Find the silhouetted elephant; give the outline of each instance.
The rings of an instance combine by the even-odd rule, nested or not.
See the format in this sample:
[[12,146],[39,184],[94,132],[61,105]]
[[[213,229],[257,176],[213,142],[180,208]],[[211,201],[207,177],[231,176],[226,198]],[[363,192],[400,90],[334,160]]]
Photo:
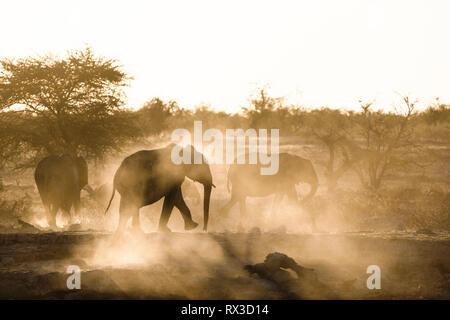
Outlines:
[[49,156],[40,161],[37,166],[35,172],[35,180],[41,199],[46,210],[48,224],[52,228],[56,228],[56,216],[59,210],[70,216],[71,223],[73,218],[70,212],[73,205],[77,217],[79,215],[80,205],[80,191],[84,188],[91,192],[88,182],[88,167],[86,161],[81,157],[75,157],[68,155],[60,156]]
[[[230,166],[228,173],[227,187],[230,192],[230,182],[232,186],[231,197],[229,202],[222,208],[221,213],[226,214],[238,201],[240,205],[241,219],[246,215],[246,197],[263,197],[275,194],[275,196],[272,207],[272,211],[277,208],[286,195],[292,203],[297,203],[298,199],[295,185],[301,182],[305,182],[310,184],[310,192],[301,202],[305,202],[311,199],[317,191],[318,185],[318,179],[311,161],[297,156],[286,153],[279,153],[279,169],[277,173],[273,175],[260,175],[260,164],[234,164]],[[314,221],[312,221],[313,228],[315,228]]]
[[171,155],[172,149],[175,145],[171,144],[165,148],[139,151],[125,158],[116,172],[114,178],[114,188],[106,212],[109,208],[116,190],[121,194],[119,213],[120,211],[119,225],[116,232],[119,234],[123,232],[130,217],[132,217],[132,226],[140,233],[139,209],[155,202],[164,197],[164,201],[159,224],[159,231],[171,232],[167,225],[173,206],[177,207],[181,213],[185,223],[185,230],[194,229],[198,224],[192,220],[191,213],[184,200],[181,190],[181,186],[186,177],[199,182],[204,185],[204,224],[203,231],[207,230],[209,215],[210,194],[213,186],[211,171],[202,154],[197,152],[191,145],[184,148],[190,148],[192,161],[196,152],[203,160],[203,164],[175,164],[172,160]]

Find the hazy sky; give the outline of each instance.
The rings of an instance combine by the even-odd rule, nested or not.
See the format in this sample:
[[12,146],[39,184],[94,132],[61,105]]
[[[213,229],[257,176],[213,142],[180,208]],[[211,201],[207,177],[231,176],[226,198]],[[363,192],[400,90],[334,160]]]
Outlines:
[[1,3],[0,24],[0,57],[21,57],[35,54],[60,53],[89,45],[98,53],[121,61],[127,71],[135,78],[128,92],[130,105],[138,106],[152,97],[177,100],[183,107],[192,107],[204,103],[230,111],[236,111],[247,104],[248,97],[258,86],[268,85],[273,96],[287,96],[290,102],[311,106],[352,107],[361,99],[377,98],[382,105],[389,105],[396,91],[429,101],[437,96],[443,101],[450,101],[450,0],[404,1],[359,0],[299,1],[211,1],[131,1],[92,0],[82,1],[10,1]]

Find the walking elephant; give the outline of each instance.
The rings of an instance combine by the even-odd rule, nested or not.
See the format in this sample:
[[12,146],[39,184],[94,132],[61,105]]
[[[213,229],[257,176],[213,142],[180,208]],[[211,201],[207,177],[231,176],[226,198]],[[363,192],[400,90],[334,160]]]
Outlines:
[[55,230],[56,226],[56,217],[59,210],[70,216],[70,222],[73,223],[73,217],[71,214],[71,208],[74,207],[75,215],[79,217],[80,203],[80,192],[84,187],[87,191],[91,191],[88,182],[88,167],[84,158],[68,155],[56,156],[52,155],[45,158],[38,163],[34,174],[35,180],[42,202],[46,210],[48,225]]
[[119,223],[116,233],[121,234],[124,230],[128,221],[132,217],[132,227],[138,232],[142,232],[139,220],[139,209],[155,202],[164,197],[164,201],[158,229],[163,232],[170,232],[167,224],[174,206],[178,208],[181,213],[185,223],[185,230],[195,229],[199,225],[192,220],[191,213],[183,198],[181,186],[186,177],[203,184],[204,192],[203,208],[204,212],[204,223],[203,230],[207,231],[209,216],[209,208],[211,192],[213,185],[211,171],[203,155],[190,146],[184,148],[190,148],[191,158],[202,158],[202,164],[184,164],[175,164],[172,160],[171,155],[172,149],[175,145],[171,144],[165,148],[139,151],[125,158],[116,172],[114,177],[113,190],[110,201],[106,210],[108,211],[116,190],[121,194],[119,213]]
[[[279,169],[277,173],[273,175],[260,175],[260,165],[242,164],[235,164],[231,165],[228,172],[227,188],[230,192],[230,183],[232,187],[230,201],[221,209],[221,213],[226,214],[238,201],[240,206],[241,220],[246,214],[246,197],[265,197],[274,194],[275,196],[272,206],[272,211],[275,211],[285,196],[293,203],[299,203],[295,185],[301,182],[309,183],[310,187],[309,194],[300,202],[303,203],[311,199],[318,189],[318,180],[317,175],[311,161],[297,156],[286,153],[279,153]],[[312,220],[313,228],[315,228],[314,220]]]

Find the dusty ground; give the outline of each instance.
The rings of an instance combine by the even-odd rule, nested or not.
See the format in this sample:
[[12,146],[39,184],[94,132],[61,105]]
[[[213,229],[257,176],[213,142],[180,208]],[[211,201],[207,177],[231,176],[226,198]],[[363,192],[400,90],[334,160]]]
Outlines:
[[[96,232],[23,233],[0,233],[0,298],[7,299],[27,298],[50,299],[106,298],[173,299],[335,299],[450,299],[450,235],[446,233],[421,234],[415,233],[370,233],[310,234],[261,233],[257,228],[248,233],[173,233],[169,234],[149,233],[137,237],[129,235],[120,241],[113,242],[111,234]],[[250,275],[243,269],[244,265],[262,262],[267,254],[272,252],[282,252],[295,259],[300,265],[315,269],[316,279],[295,279],[291,281],[280,283]],[[81,269],[81,290],[68,290],[66,284],[67,276],[66,270],[69,265],[78,265]],[[368,265],[378,265],[381,269],[381,290],[368,290],[366,285]]]

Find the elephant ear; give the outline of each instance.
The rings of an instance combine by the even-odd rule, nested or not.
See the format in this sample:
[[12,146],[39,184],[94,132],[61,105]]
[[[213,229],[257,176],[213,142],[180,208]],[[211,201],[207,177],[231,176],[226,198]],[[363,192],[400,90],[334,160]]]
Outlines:
[[303,182],[311,184],[317,184],[318,180],[317,175],[313,166],[310,160],[305,159],[298,157],[297,162],[297,173],[296,178],[299,182]]
[[279,168],[280,175],[285,181],[289,181],[291,183],[297,184],[301,179],[303,169],[301,165],[298,160],[299,158],[289,154],[282,153],[279,160],[280,164],[280,170]]
[[80,188],[81,188],[85,187],[88,183],[88,168],[87,163],[83,157],[77,157],[75,160],[79,177],[80,183]]

